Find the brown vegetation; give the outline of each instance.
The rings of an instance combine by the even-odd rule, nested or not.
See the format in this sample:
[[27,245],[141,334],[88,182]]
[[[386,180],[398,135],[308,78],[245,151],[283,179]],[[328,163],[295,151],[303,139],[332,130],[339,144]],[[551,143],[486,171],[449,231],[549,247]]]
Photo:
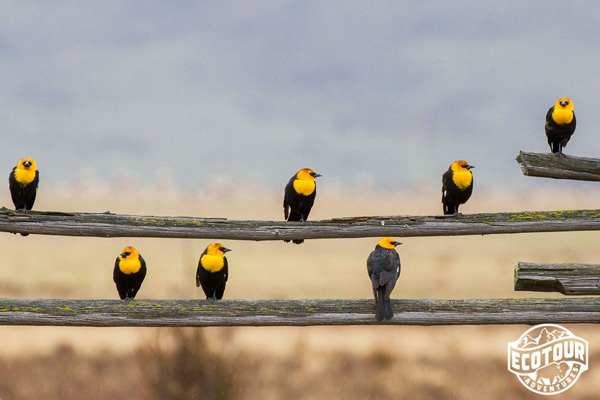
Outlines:
[[[527,328],[523,326],[458,327],[357,327],[200,329],[192,330],[105,328],[0,327],[0,371],[0,400],[42,398],[134,399],[193,398],[250,399],[310,398],[413,399],[456,398],[534,398],[506,369],[506,343],[517,339]],[[0,245],[1,263],[0,297],[117,298],[111,273],[115,258],[123,245],[136,245],[148,263],[148,274],[138,298],[202,298],[193,280],[198,258],[207,240],[111,239],[5,235]],[[403,271],[393,297],[430,298],[547,296],[547,294],[513,292],[513,267],[517,261],[595,263],[600,257],[596,231],[575,233],[433,238],[407,238],[400,249]],[[230,277],[225,298],[371,298],[365,263],[376,239],[306,241],[301,247],[283,243],[229,242]],[[244,189],[223,187],[211,193],[140,189],[128,197],[116,199],[109,187],[66,190],[42,186],[36,206],[39,210],[80,211],[107,211],[138,214],[216,216],[251,219],[283,219],[280,192],[269,192],[247,199]],[[376,192],[355,198],[343,189],[321,188],[313,211],[315,219],[356,215],[439,214],[442,210],[438,191]],[[565,197],[563,192],[476,192],[461,212],[597,208],[598,190],[586,190]],[[593,365],[598,353],[591,354],[591,368],[565,396],[594,399],[600,375]],[[590,341],[592,351],[600,345],[596,327],[573,326],[575,333]]]

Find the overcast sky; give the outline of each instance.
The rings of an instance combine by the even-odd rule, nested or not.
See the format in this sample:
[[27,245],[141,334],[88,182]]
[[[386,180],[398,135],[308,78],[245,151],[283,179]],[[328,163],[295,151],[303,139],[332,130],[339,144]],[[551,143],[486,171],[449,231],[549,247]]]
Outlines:
[[554,181],[523,177],[514,159],[519,150],[549,151],[544,132],[545,113],[558,97],[570,97],[574,102],[579,127],[565,151],[569,154],[600,157],[600,133],[595,122],[600,106],[600,2],[528,1],[433,1],[417,2],[311,1],[289,2],[249,1],[176,2],[104,1],[66,2],[47,1],[7,1],[0,3],[0,131],[4,140],[0,150],[1,166],[7,173],[23,155],[37,159],[44,182],[72,181],[86,177],[107,181],[134,178],[150,184],[159,179],[174,179],[180,185],[196,185],[220,179],[254,180],[281,188],[297,169],[310,166],[331,182],[354,184],[362,180],[386,188],[414,185],[441,186],[441,175],[453,160],[465,159],[475,166],[476,185],[557,185]]

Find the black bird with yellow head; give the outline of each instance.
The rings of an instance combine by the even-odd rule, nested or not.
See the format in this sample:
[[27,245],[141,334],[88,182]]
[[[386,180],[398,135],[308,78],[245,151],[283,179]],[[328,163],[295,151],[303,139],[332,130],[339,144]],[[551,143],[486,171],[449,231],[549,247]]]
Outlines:
[[443,211],[444,215],[452,215],[458,214],[458,209],[459,205],[466,203],[471,196],[473,189],[473,177],[471,169],[476,168],[463,160],[459,160],[452,163],[447,171],[443,174],[442,181],[442,197]]
[[25,212],[32,209],[36,198],[36,195],[39,182],[39,172],[35,161],[31,158],[26,157],[20,160],[18,164],[14,167],[9,175],[9,188],[13,202],[15,206],[16,210]]
[[399,277],[401,268],[399,255],[395,249],[401,243],[388,236],[379,240],[373,252],[371,252],[367,260],[367,270],[371,283],[376,306],[375,319],[380,322],[384,319],[391,319],[393,315],[390,296],[394,288]]
[[204,251],[200,257],[196,274],[196,286],[200,287],[201,285],[207,299],[211,299],[215,300],[222,299],[228,278],[228,262],[225,253],[232,251],[219,243],[211,243]]
[[147,270],[145,261],[139,253],[134,247],[126,246],[116,259],[113,274],[113,279],[116,285],[117,290],[121,299],[128,300],[134,299],[142,284],[146,275]]
[[573,102],[568,98],[559,98],[553,106],[547,111],[546,118],[545,130],[549,145],[552,153],[556,153],[560,156],[563,155],[563,148],[566,146],[574,132],[576,127],[576,121]]
[[[285,188],[283,205],[284,211],[284,219],[287,221],[295,221],[302,222],[306,221],[314,204],[316,196],[316,185],[315,178],[322,176],[309,168],[302,168],[295,175],[291,177]],[[296,244],[304,243],[304,239],[297,239],[292,241]],[[289,243],[289,240],[284,241]]]

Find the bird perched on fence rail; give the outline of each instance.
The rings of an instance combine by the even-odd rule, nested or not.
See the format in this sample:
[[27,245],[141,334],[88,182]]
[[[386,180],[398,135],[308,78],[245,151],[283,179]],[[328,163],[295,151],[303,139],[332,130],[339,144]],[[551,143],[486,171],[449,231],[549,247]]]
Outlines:
[[[309,168],[301,169],[290,179],[285,188],[283,205],[284,211],[284,217],[286,221],[297,221],[302,222],[306,221],[313,206],[316,195],[316,185],[315,178],[322,176]],[[297,239],[292,241],[296,244],[304,243],[304,239]],[[289,240],[284,241],[289,243]]]
[[371,252],[367,260],[367,269],[371,282],[376,305],[375,319],[380,322],[384,319],[391,319],[393,315],[390,296],[395,286],[400,274],[400,259],[395,247],[402,244],[390,237],[386,237],[379,240],[374,251]]
[[443,213],[446,215],[458,214],[458,208],[460,204],[464,204],[471,196],[473,188],[473,177],[471,169],[476,167],[469,165],[468,161],[459,160],[452,163],[447,171],[443,174],[442,181],[442,195]]
[[228,262],[225,253],[231,250],[219,243],[211,243],[204,251],[200,257],[196,274],[196,286],[200,287],[201,285],[207,299],[213,299],[215,300],[222,299],[228,278]]
[[128,246],[127,245],[116,259],[113,274],[113,279],[121,299],[129,300],[134,299],[141,286],[146,274],[147,270],[145,261],[139,253],[134,247]]
[[16,210],[25,212],[32,209],[36,197],[37,189],[39,182],[39,172],[35,161],[31,158],[22,158],[19,162],[12,170],[9,176],[9,188],[13,202],[15,206]]
[[545,132],[552,152],[563,156],[563,149],[567,144],[574,132],[576,127],[576,121],[573,102],[568,98],[559,98],[553,106],[548,111],[546,117]]

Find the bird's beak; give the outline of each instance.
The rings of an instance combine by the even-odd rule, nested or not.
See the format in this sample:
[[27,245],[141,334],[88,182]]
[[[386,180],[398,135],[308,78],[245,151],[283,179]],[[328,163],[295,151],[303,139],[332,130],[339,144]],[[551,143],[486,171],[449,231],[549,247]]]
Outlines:
[[313,177],[315,178],[320,177],[323,175],[316,173],[314,173]]
[[120,252],[120,256],[124,258],[125,258],[129,255],[125,252],[121,253]]
[[29,168],[31,166],[31,162],[27,161],[26,160],[23,164],[23,165],[25,168]]
[[564,107],[567,105],[567,102],[563,101],[561,101],[560,104],[563,108]]
[[472,165],[468,165],[465,167],[469,170],[473,169],[474,168],[476,167]]
[[395,246],[401,245],[403,243],[399,242],[396,241],[396,242],[391,243]]
[[232,251],[231,249],[227,248],[223,248],[222,251],[224,253]]

